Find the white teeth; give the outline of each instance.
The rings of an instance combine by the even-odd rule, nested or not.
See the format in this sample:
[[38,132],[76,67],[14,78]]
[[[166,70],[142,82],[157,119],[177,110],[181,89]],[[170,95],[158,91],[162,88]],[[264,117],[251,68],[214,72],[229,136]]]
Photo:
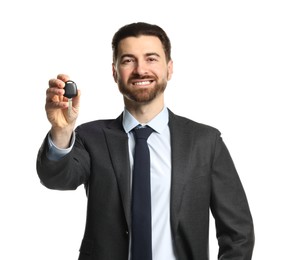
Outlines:
[[134,85],[145,85],[150,84],[150,81],[144,81],[140,82],[135,82]]

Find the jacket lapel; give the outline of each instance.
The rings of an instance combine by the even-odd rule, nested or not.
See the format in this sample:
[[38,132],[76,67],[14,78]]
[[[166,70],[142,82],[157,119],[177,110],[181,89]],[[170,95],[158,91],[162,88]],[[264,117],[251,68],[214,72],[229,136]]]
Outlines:
[[170,111],[169,124],[171,136],[172,165],[171,193],[171,217],[172,231],[176,234],[179,218],[179,214],[182,199],[185,189],[185,185],[188,180],[190,174],[192,174],[191,170],[192,168],[192,155],[191,146],[187,143],[192,141],[192,132],[184,125],[184,121],[179,119],[179,117],[175,115]]
[[108,128],[104,129],[105,134],[108,147],[111,157],[112,163],[116,176],[123,205],[125,215],[129,230],[130,228],[131,216],[130,209],[130,167],[129,158],[128,143],[128,139],[127,135],[123,129],[122,124],[122,116],[121,116],[115,120],[110,124]]

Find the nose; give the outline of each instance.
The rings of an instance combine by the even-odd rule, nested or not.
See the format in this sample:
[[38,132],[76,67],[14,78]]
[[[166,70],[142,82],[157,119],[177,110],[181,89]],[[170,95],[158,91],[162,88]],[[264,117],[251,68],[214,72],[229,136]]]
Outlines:
[[134,74],[140,75],[144,75],[147,74],[148,70],[147,72],[147,63],[146,65],[145,61],[137,61],[135,64],[134,70]]

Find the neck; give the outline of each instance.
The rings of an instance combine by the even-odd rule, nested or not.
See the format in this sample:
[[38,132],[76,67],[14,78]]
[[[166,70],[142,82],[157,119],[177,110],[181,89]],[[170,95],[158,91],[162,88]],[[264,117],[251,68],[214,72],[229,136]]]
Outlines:
[[148,103],[140,103],[134,102],[130,100],[125,99],[124,101],[126,109],[134,116],[136,120],[142,124],[146,124],[150,121],[162,111],[164,107],[164,100],[163,95],[160,95],[159,97]]

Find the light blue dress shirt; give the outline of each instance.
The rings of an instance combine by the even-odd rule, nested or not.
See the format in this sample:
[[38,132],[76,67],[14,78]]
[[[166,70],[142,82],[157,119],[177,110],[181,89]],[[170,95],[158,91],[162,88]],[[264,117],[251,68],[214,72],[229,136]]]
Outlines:
[[[158,115],[145,125],[150,126],[154,131],[149,137],[147,141],[150,152],[151,168],[151,186],[152,220],[152,244],[153,260],[176,260],[173,250],[172,238],[170,222],[170,201],[171,179],[171,156],[170,133],[168,122],[169,120],[168,109],[164,108]],[[130,168],[133,169],[133,159],[135,143],[134,137],[131,130],[140,124],[127,110],[124,110],[123,119],[123,127],[129,138],[129,143],[128,141],[129,148]]]
[[[146,125],[150,126],[154,131],[150,136],[147,141],[150,152],[151,164],[151,190],[152,212],[152,242],[153,260],[176,260],[173,249],[173,245],[170,222],[170,211],[171,177],[171,156],[170,133],[168,123],[169,119],[168,110],[166,106],[160,113],[149,122]],[[125,108],[123,115],[123,127],[129,138],[128,144],[129,148],[130,169],[133,169],[133,159],[135,143],[134,137],[131,130],[140,124]],[[75,139],[75,134],[73,134],[72,145],[67,149],[60,149],[55,146],[49,136],[49,151],[47,155],[50,160],[58,160],[66,154],[72,149]]]

